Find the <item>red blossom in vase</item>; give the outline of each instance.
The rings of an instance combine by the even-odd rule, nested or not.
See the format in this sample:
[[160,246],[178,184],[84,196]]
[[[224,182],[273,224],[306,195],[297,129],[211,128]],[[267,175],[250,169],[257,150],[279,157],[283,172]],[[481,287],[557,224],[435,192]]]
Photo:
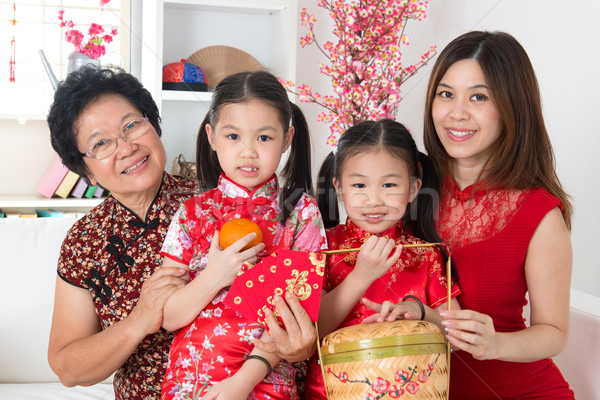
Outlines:
[[329,41],[321,45],[317,40],[313,29],[316,19],[314,14],[309,14],[305,7],[301,13],[301,26],[308,26],[308,33],[300,39],[301,46],[315,44],[328,60],[328,64],[320,64],[321,72],[331,78],[334,95],[322,95],[314,91],[307,85],[296,85],[289,81],[281,81],[289,91],[299,96],[300,101],[318,104],[326,109],[318,117],[318,121],[330,124],[331,135],[326,139],[329,145],[336,146],[339,137],[345,130],[359,122],[369,119],[394,118],[401,98],[400,93],[401,85],[412,76],[436,54],[436,46],[432,47],[422,55],[420,61],[412,65],[405,66],[402,62],[402,46],[410,45],[410,40],[406,33],[406,26],[409,20],[421,20],[427,17],[425,13],[429,0],[319,0],[318,6],[328,11],[334,23],[333,33],[338,39],[336,43]]
[[[58,13],[58,17],[61,27],[66,27],[65,37],[67,42],[73,44],[75,48],[75,50],[87,55],[92,58],[98,58],[106,54],[105,42],[107,44],[112,42],[114,37],[118,34],[118,30],[116,27],[112,27],[110,33],[105,33],[103,26],[95,23],[91,24],[88,30],[89,39],[85,40],[85,36],[82,32],[75,28],[75,25],[72,20],[64,20],[64,10],[60,9]],[[99,5],[104,6],[110,2],[110,0],[101,0]]]

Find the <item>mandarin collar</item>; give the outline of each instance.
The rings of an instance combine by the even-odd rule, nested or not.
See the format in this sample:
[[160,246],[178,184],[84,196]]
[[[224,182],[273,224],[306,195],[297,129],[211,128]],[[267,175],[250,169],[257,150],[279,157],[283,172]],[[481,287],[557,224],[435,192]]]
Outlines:
[[[388,237],[394,240],[398,239],[402,235],[403,231],[403,223],[400,219],[396,224],[377,235],[379,237]],[[361,238],[367,238],[374,234],[368,232],[364,230],[358,226],[348,217],[346,223],[346,228],[351,235],[351,236]]]
[[221,173],[217,187],[225,197],[237,198],[254,199],[258,197],[269,197],[278,191],[278,180],[276,174],[274,174],[269,178],[255,187],[252,191],[249,190],[245,187],[240,185],[232,180],[223,173]]
[[482,196],[488,192],[490,188],[486,187],[486,183],[483,181],[477,182],[474,184],[468,186],[461,190],[455,180],[449,177],[448,177],[445,184],[447,188],[451,194],[452,198],[457,200],[463,202],[477,198]]

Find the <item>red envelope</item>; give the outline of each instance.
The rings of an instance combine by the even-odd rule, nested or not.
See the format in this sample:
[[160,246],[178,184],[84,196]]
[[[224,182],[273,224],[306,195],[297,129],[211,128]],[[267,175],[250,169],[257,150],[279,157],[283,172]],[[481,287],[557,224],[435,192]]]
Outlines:
[[326,260],[325,255],[317,252],[307,252],[288,250],[283,250],[278,252],[278,260],[276,273],[272,275],[273,283],[272,293],[276,295],[284,296],[285,292],[290,292],[296,296],[311,318],[312,321],[317,321],[318,317],[322,286]]
[[254,275],[261,270],[255,267],[258,265],[253,265],[249,263],[245,263],[242,268],[238,273],[228,292],[225,302],[226,305],[234,310],[247,317],[252,318],[257,301],[256,290],[256,282],[257,280]]
[[284,325],[273,305],[273,299],[274,295],[284,296],[286,291],[293,293],[298,299],[309,315],[312,321],[316,321],[318,316],[322,285],[325,268],[325,255],[320,253],[286,250],[280,250],[245,271],[241,271],[234,281],[225,300],[225,305],[236,310],[246,317],[257,321],[266,328],[265,315],[266,308],[274,311],[279,323]]

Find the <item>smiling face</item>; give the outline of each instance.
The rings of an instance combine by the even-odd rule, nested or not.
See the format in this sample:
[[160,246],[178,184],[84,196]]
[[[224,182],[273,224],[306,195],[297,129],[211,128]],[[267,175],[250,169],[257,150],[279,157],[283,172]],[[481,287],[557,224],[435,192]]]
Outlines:
[[343,202],[347,213],[350,218],[357,226],[366,231],[374,234],[378,234],[392,227],[404,216],[408,203],[412,202],[416,196],[421,184],[420,180],[410,176],[408,165],[405,161],[381,149],[376,149],[365,152],[361,152],[350,157],[343,164],[338,179],[334,178],[333,182],[339,199]]
[[283,127],[276,109],[263,101],[252,100],[247,102],[230,104],[223,106],[219,113],[219,118],[214,127],[208,124],[206,130],[211,147],[217,154],[221,168],[226,176],[247,189],[251,190],[271,177],[275,172],[278,166],[282,155],[287,149],[291,143],[294,131],[292,127]]
[[[84,162],[89,172],[88,177],[93,185],[98,183],[111,192],[115,198],[128,207],[136,208],[140,200],[147,203],[153,199],[160,185],[166,161],[165,151],[162,142],[152,125],[148,123],[148,131],[141,137],[131,142],[127,142],[119,137],[116,151],[110,156],[101,160],[85,157]],[[76,140],[78,149],[82,153],[86,153],[91,146],[97,143],[102,139],[117,135],[126,124],[144,117],[130,102],[120,95],[105,95],[88,105],[81,114],[75,124],[77,133]]]
[[481,170],[492,154],[494,145],[502,133],[503,125],[485,80],[480,66],[475,59],[466,59],[454,63],[446,72],[437,87],[436,94],[432,104],[432,117],[437,134],[445,150],[456,162],[464,167]]

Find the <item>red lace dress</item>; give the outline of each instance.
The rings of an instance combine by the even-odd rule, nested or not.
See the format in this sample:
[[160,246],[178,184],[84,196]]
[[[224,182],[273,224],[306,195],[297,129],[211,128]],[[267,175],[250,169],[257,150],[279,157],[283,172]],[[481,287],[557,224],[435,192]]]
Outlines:
[[[375,302],[382,303],[387,300],[396,303],[401,302],[405,295],[415,295],[431,308],[435,308],[447,301],[446,272],[445,263],[441,253],[436,247],[404,248],[397,263],[389,269],[387,273],[371,285],[363,296]],[[351,222],[348,218],[346,223],[327,230],[329,249],[359,248],[372,235]],[[324,286],[329,291],[338,286],[354,268],[357,258],[357,253],[348,253],[328,256],[328,260]],[[323,377],[318,361],[318,356],[314,355],[309,361],[307,375],[307,386],[305,396],[306,400],[327,399],[323,383]],[[419,244],[425,242],[410,235],[403,231],[402,221],[383,232],[379,236],[386,236],[395,240],[396,244]],[[337,329],[362,323],[362,319],[375,313],[359,301],[350,312]],[[457,286],[453,284],[452,291],[452,297],[457,296],[460,292]]]
[[[462,309],[471,309],[491,316],[497,332],[511,332],[526,329],[526,324],[522,315],[526,300],[527,287],[524,268],[529,243],[537,227],[545,215],[555,207],[561,207],[560,201],[543,189],[519,190],[474,190],[473,185],[460,192],[454,182],[447,181],[443,190],[438,231],[443,241],[451,246],[461,294],[457,297]],[[463,400],[472,399],[574,399],[574,395],[560,372],[551,359],[520,363],[495,360],[477,361],[467,352],[457,351],[452,354],[450,380],[450,398]]]
[[[185,202],[174,217],[164,242],[161,254],[190,266],[192,279],[203,279],[202,271],[206,266],[209,247],[215,231],[226,221],[237,218],[252,219],[261,227],[265,249],[259,256],[268,255],[280,249],[314,251],[325,247],[325,233],[316,200],[307,194],[301,196],[284,227],[278,222],[281,206],[279,202],[280,189],[275,175],[257,187],[251,192],[221,174],[217,187]],[[162,400],[199,399],[215,384],[236,373],[253,348],[252,340],[261,336],[264,330],[258,322],[245,317],[222,303],[229,291],[223,288],[203,310],[196,319],[176,332],[170,349],[168,365],[162,387]],[[274,368],[270,376],[256,385],[248,397],[249,400],[267,399],[280,400],[298,399],[295,377],[296,371],[292,363],[282,360]]]

